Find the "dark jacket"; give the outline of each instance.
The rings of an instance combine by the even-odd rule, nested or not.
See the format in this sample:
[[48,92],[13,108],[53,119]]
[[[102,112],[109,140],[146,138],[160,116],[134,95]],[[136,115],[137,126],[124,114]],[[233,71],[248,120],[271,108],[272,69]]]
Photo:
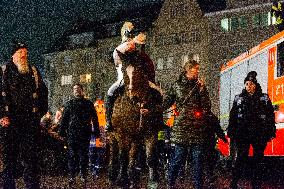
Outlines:
[[220,125],[220,123],[218,117],[211,112],[210,112],[205,116],[207,116],[207,120],[206,133],[207,138],[206,142],[208,143],[212,143],[214,147],[216,144],[216,136],[221,139],[226,141],[224,132]]
[[91,135],[92,131],[91,122],[94,126],[94,134],[97,138],[100,135],[99,128],[98,118],[93,104],[91,101],[84,98],[76,98],[69,101],[64,105],[64,109],[61,122],[59,129],[59,134],[63,137],[67,137],[68,142],[69,141],[90,140]]
[[1,96],[1,105],[0,117],[2,118],[6,116],[10,118],[22,117],[37,118],[38,123],[41,117],[48,111],[48,92],[46,87],[42,79],[38,70],[36,70],[36,76],[34,71],[35,67],[29,66],[30,70],[28,74],[20,74],[15,64],[9,61],[1,70],[1,79],[0,77],[2,95]]
[[241,94],[235,96],[232,109],[231,108],[230,114],[228,130],[228,137],[236,139],[261,139],[267,141],[274,137],[276,131],[274,110],[271,102],[268,95],[262,92],[261,88],[259,84],[257,84],[256,92],[251,96],[247,93],[248,92],[244,89]]
[[[171,141],[174,143],[186,144],[197,143],[203,143],[204,141],[206,121],[205,116],[210,111],[211,105],[208,92],[204,85],[201,90],[201,87],[196,80],[188,80],[183,73],[179,79],[173,85],[170,90],[166,93],[166,97],[163,106],[165,111],[167,109],[176,102],[177,110],[179,112],[179,116],[176,117],[174,125],[172,131],[172,136]],[[199,115],[195,114],[199,112]]]

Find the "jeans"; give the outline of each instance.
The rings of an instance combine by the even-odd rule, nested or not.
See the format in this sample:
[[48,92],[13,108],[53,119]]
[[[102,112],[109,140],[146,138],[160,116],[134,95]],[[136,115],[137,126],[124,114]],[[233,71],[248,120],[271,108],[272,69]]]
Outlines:
[[170,168],[168,180],[168,185],[170,186],[174,186],[176,180],[179,175],[179,173],[180,169],[184,166],[187,159],[190,159],[192,162],[191,170],[194,187],[196,189],[202,189],[203,185],[202,177],[203,171],[203,165],[202,167],[203,161],[203,145],[201,144],[191,144],[187,146],[187,145],[176,144],[174,150],[173,158],[171,161],[173,162],[170,164]]
[[98,176],[98,174],[101,169],[104,165],[104,160],[105,148],[99,147],[91,147],[90,146],[89,151],[90,167],[92,174]]

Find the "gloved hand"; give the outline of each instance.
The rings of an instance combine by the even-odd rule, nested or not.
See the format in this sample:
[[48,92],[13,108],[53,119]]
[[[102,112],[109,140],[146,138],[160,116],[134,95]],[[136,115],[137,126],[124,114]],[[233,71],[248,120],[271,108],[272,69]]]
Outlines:
[[112,125],[107,123],[105,127],[105,132],[112,132],[113,130],[113,129]]
[[228,143],[228,141],[226,137],[224,136],[223,135],[220,139],[225,143]]

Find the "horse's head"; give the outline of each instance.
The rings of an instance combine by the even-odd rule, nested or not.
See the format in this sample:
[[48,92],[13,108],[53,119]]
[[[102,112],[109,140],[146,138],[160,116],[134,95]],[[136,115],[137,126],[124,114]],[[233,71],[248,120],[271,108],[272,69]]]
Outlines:
[[145,67],[145,64],[143,58],[140,53],[141,52],[135,51],[133,52],[129,52],[125,54],[119,53],[120,58],[121,58],[123,63],[122,70],[123,70],[125,87],[127,95],[131,98],[135,98],[139,101],[143,101],[145,98],[148,92],[149,87],[149,83]]

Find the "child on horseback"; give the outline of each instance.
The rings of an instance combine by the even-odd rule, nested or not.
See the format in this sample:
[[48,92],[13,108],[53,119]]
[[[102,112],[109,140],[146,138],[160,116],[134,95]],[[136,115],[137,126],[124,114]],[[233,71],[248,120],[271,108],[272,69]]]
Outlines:
[[[155,72],[154,65],[152,61],[149,56],[145,52],[145,45],[146,35],[141,32],[135,36],[134,25],[130,22],[125,22],[122,27],[121,30],[122,43],[115,49],[113,53],[113,57],[117,72],[118,76],[116,82],[112,84],[108,91],[106,101],[106,125],[105,129],[109,132],[113,130],[111,120],[113,109],[114,103],[116,99],[124,90],[124,85],[122,67],[122,60],[119,55],[120,53],[125,54],[128,52],[132,52],[137,51],[143,60],[144,65],[149,81],[149,85],[153,88],[159,88],[155,84]],[[139,45],[141,45],[140,51],[137,50]]]

